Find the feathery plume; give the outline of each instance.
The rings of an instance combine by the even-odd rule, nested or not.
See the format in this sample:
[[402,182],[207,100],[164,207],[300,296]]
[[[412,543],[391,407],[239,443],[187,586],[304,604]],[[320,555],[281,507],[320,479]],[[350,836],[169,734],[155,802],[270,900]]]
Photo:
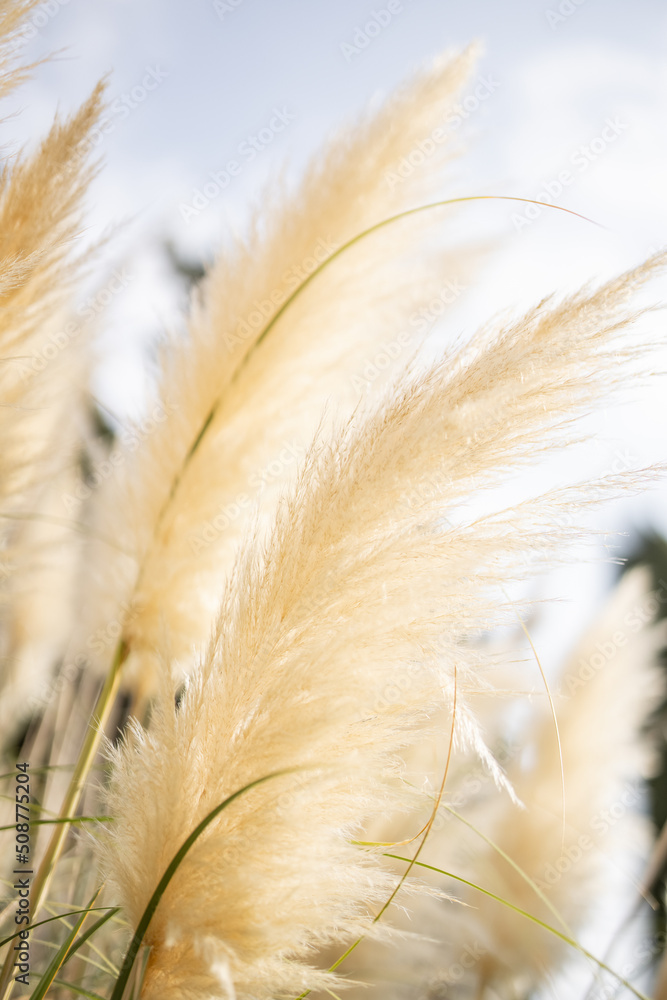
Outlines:
[[[632,611],[647,597],[649,573],[637,569],[620,581],[600,619],[582,639],[564,670],[556,705],[563,765],[550,712],[542,712],[524,743],[536,752],[533,767],[525,768],[525,759],[516,756],[508,765],[508,776],[525,808],[519,809],[505,798],[485,813],[483,829],[499,849],[522,869],[526,879],[479,838],[468,844],[465,861],[442,863],[567,935],[579,932],[593,911],[598,913],[605,900],[604,886],[610,879],[609,861],[630,845],[643,853],[648,848],[649,827],[640,814],[641,790],[639,782],[648,772],[649,756],[641,728],[662,690],[655,659],[667,636],[664,624],[637,629]],[[458,955],[482,942],[484,947],[469,972],[471,993],[489,988],[504,996],[535,989],[575,955],[570,946],[543,928],[480,892],[459,892],[472,907],[467,920],[449,920],[443,929],[451,966]]]
[[[0,174],[0,388],[0,433],[3,444],[0,466],[0,537],[2,544],[2,599],[6,606],[3,636],[0,724],[6,734],[26,715],[27,701],[16,685],[21,666],[28,663],[35,690],[39,677],[54,663],[67,638],[71,624],[71,609],[67,600],[77,534],[60,515],[59,497],[76,473],[80,384],[86,365],[85,337],[71,336],[67,306],[84,272],[83,260],[71,247],[81,228],[82,199],[96,169],[86,159],[87,137],[100,113],[102,89],[99,85],[78,112],[66,122],[56,121],[36,152],[9,160]],[[5,57],[31,3],[4,3],[0,9],[0,57]],[[22,80],[24,69],[6,69],[0,87],[3,94]]]
[[18,36],[17,31],[23,24],[30,10],[36,6],[39,0],[0,0],[0,101],[25,80],[29,74],[31,67],[19,64],[16,56]]
[[579,293],[554,306],[541,305],[520,321],[453,353],[421,374],[408,373],[395,387],[384,404],[364,418],[359,414],[314,447],[292,492],[280,504],[266,545],[256,536],[248,541],[227,587],[210,652],[175,710],[174,688],[167,687],[148,733],[137,726],[116,756],[110,808],[116,820],[106,840],[104,869],[135,926],[163,872],[191,830],[227,795],[279,769],[300,768],[298,786],[277,778],[251,791],[210,825],[177,869],[150,924],[146,940],[152,946],[144,997],[209,996],[268,997],[328,984],[307,962],[314,948],[352,942],[361,931],[378,930],[371,913],[391,879],[377,855],[354,848],[350,839],[395,802],[402,752],[443,712],[456,747],[475,751],[500,784],[504,776],[487,748],[468,702],[484,655],[470,641],[492,626],[512,619],[501,585],[508,579],[525,576],[534,560],[554,561],[567,531],[557,526],[558,494],[467,520],[462,505],[478,486],[499,481],[542,448],[572,440],[571,420],[630,370],[642,347],[627,337],[627,297],[662,262],[659,258],[592,291]]
[[[129,606],[124,638],[141,672],[140,685],[149,690],[155,686],[156,654],[167,630],[174,657],[184,668],[205,643],[234,555],[257,505],[267,525],[281,488],[292,480],[322,418],[323,399],[335,402],[337,414],[349,413],[359,401],[358,383],[365,367],[389,339],[387,362],[396,347],[404,364],[413,349],[403,332],[414,309],[435,297],[443,308],[459,294],[462,267],[451,254],[435,249],[406,260],[406,234],[421,230],[421,219],[384,229],[333,261],[286,309],[288,299],[312,271],[354,236],[414,202],[418,182],[391,186],[386,173],[447,115],[471,66],[472,54],[443,58],[354,128],[337,136],[309,169],[298,192],[290,197],[281,187],[269,190],[244,242],[239,239],[221,254],[193,308],[189,339],[168,346],[154,415],[157,423],[145,447],[125,457],[120,475],[101,492],[97,522],[128,556],[105,552],[90,558],[99,578],[99,597],[91,602],[98,619],[85,627],[88,634]],[[451,136],[424,167],[425,179],[432,181],[451,147]],[[427,324],[423,318],[413,319],[417,332]],[[264,206],[269,203],[273,214],[265,219]]]

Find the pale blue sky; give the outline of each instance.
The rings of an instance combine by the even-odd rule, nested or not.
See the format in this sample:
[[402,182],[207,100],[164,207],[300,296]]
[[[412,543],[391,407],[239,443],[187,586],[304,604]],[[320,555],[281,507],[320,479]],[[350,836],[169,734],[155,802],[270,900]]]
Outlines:
[[595,137],[609,115],[623,111],[629,122],[618,143],[589,174],[564,201],[586,202],[588,214],[602,213],[605,225],[628,225],[641,244],[644,231],[658,239],[664,230],[665,198],[654,204],[667,153],[667,9],[659,0],[634,2],[606,0],[515,0],[511,3],[391,0],[400,9],[364,50],[352,55],[341,50],[384,4],[358,0],[307,2],[277,0],[218,0],[218,12],[212,0],[68,0],[45,0],[37,35],[28,48],[29,54],[67,50],[59,60],[42,67],[21,100],[32,105],[16,132],[29,131],[57,107],[73,108],[104,71],[110,73],[109,95],[112,99],[140,85],[148,67],[159,67],[165,80],[105,137],[102,147],[107,163],[99,220],[140,210],[159,226],[179,231],[178,203],[234,153],[242,139],[265,125],[275,105],[288,107],[294,122],[245,169],[188,239],[213,242],[228,208],[256,189],[259,178],[288,153],[297,164],[333,126],[363,108],[373,95],[399,82],[416,64],[445,49],[479,39],[486,48],[479,71],[498,80],[498,89],[470,123],[477,140],[466,163],[466,185],[486,184],[524,194],[554,175],[578,145]]

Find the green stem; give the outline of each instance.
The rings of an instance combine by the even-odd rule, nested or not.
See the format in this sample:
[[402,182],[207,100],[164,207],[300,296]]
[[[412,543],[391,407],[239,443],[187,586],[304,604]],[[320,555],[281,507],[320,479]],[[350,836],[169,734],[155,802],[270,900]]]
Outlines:
[[635,987],[626,979],[584,947],[574,938],[560,931],[518,906],[475,883],[453,873],[423,862],[390,853],[384,853],[386,857],[418,866],[448,877],[468,886],[493,899],[520,915],[526,918],[555,936],[591,960],[601,969],[613,976],[617,982],[633,993],[640,1000],[651,1000],[645,994]]
[[[48,889],[53,872],[61,853],[86,780],[92,766],[119,687],[122,666],[129,650],[122,639],[116,648],[111,668],[95,705],[83,745],[58,817],[62,822],[56,825],[45,853],[31,887],[30,908],[31,921],[35,919]],[[0,1000],[7,1000],[14,986],[11,976],[13,968],[13,951],[9,948],[0,979]]]

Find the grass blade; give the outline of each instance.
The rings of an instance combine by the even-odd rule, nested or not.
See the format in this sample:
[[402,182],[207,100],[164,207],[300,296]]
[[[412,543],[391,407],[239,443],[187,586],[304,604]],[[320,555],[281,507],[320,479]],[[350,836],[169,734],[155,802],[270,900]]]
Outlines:
[[[114,817],[106,816],[83,816],[75,817],[63,817],[50,819],[30,820],[30,826],[42,825],[65,824],[75,825],[79,823],[96,822],[111,822]],[[15,829],[15,825],[11,824],[4,826],[0,826],[0,832]]]
[[120,909],[120,907],[113,907],[105,914],[96,920],[75,942],[67,956],[67,959],[79,949],[99,928],[116,914]]
[[56,978],[54,981],[54,985],[68,989],[74,994],[88,998],[88,1000],[105,1000],[107,999],[97,994],[72,983]]
[[82,914],[108,909],[114,909],[114,913],[119,908],[101,907],[89,907],[84,909],[70,911],[38,921],[25,927],[21,928],[11,935],[1,940],[0,941],[0,947],[1,947],[13,940],[23,931],[30,931],[38,927],[51,922]]
[[77,935],[101,890],[99,888],[92,898],[89,905],[80,915],[63,943],[60,947],[46,970],[40,979],[38,986],[32,994],[30,1000],[42,1000],[55,978],[60,969],[76,948],[72,948]]
[[583,955],[594,962],[599,968],[609,973],[620,984],[630,991],[640,1000],[651,1000],[647,996],[580,944],[573,938],[559,931],[555,928],[519,907],[477,884],[466,879],[432,865],[397,855],[386,853],[384,856],[424,868],[453,879],[466,885],[494,899],[515,912],[525,917],[559,938]]
[[127,952],[112,994],[110,1000],[121,1000],[136,958],[153,915],[171,879],[187,853],[209,824],[236,799],[251,789],[273,778],[295,772],[293,767],[271,773],[249,783],[229,796],[208,813],[183,843],[168,866],[146,907],[138,924]]

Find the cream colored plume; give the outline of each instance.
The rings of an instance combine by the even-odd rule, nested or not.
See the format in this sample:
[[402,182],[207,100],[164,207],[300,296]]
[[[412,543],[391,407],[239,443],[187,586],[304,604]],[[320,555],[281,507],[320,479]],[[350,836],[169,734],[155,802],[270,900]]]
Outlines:
[[[0,176],[0,424],[0,536],[2,543],[2,601],[10,607],[4,614],[2,641],[2,696],[0,700],[0,725],[6,735],[28,710],[27,685],[36,697],[46,671],[53,666],[72,627],[70,597],[77,527],[64,517],[60,497],[77,475],[82,392],[80,385],[86,366],[86,339],[66,311],[75,287],[83,275],[82,255],[77,256],[72,244],[80,232],[82,199],[94,171],[86,154],[87,137],[101,110],[100,86],[78,112],[66,122],[57,121],[36,151],[8,159]],[[22,80],[26,72],[9,61],[16,33],[33,4],[5,3],[0,8],[0,31],[4,73],[0,78],[0,90],[5,93]]]
[[30,68],[20,63],[17,55],[20,45],[19,29],[24,25],[27,15],[38,4],[39,0],[0,0],[0,100],[6,96],[20,84],[29,74]]
[[[562,674],[560,695],[555,700],[562,751],[562,767],[553,719],[547,705],[522,742],[535,753],[532,765],[518,752],[510,761],[506,772],[525,808],[518,808],[505,798],[487,804],[482,812],[464,811],[499,850],[462,825],[464,849],[452,850],[452,838],[433,838],[429,861],[472,881],[561,932],[574,937],[609,904],[604,887],[618,884],[619,876],[614,860],[631,852],[642,858],[650,846],[651,832],[642,812],[642,779],[650,769],[650,753],[641,731],[653,705],[660,701],[662,681],[655,661],[667,637],[665,623],[649,628],[636,611],[650,605],[650,573],[637,568],[620,582],[598,622],[582,638]],[[441,988],[457,986],[464,996],[507,997],[529,993],[554,977],[572,959],[585,969],[587,960],[554,934],[490,897],[442,879],[438,884],[469,904],[470,909],[433,907],[410,927],[442,942],[426,957],[431,990],[440,975]],[[638,890],[628,870],[623,888],[630,902]],[[622,973],[614,950],[605,956],[612,969]],[[502,857],[501,851],[523,870],[523,876]],[[407,995],[397,989],[387,994],[396,997]],[[600,972],[589,960],[590,974]],[[451,835],[455,818],[446,827]]]
[[520,322],[478,340],[419,374],[404,375],[379,407],[320,437],[291,493],[281,501],[267,542],[251,537],[228,584],[211,649],[175,711],[173,687],[167,686],[148,733],[137,727],[116,757],[110,810],[116,818],[106,843],[105,873],[135,925],[167,865],[194,826],[230,793],[280,768],[298,768],[298,779],[275,778],[235,802],[195,844],[176,873],[151,923],[147,939],[153,947],[144,997],[227,996],[266,998],[322,984],[322,975],[307,968],[313,949],[336,943],[342,950],[369,922],[392,878],[376,856],[354,849],[350,839],[395,804],[403,749],[444,719],[445,743],[455,703],[455,750],[474,750],[500,785],[504,777],[486,747],[468,700],[485,658],[470,640],[498,623],[513,620],[502,584],[529,573],[533,564],[555,560],[568,531],[558,526],[560,506],[574,501],[567,491],[469,520],[463,505],[482,484],[499,483],[540,449],[572,439],[571,420],[632,369],[632,360],[647,346],[628,336],[628,295],[660,264],[658,259],[601,287],[550,306],[543,304]]
[[[406,183],[393,183],[392,171],[448,114],[467,75],[473,58],[468,54],[443,58],[353,128],[340,133],[316,159],[295,193],[277,184],[268,189],[244,240],[229,241],[194,304],[189,337],[166,348],[157,400],[147,410],[156,428],[134,456],[125,448],[121,473],[101,491],[97,524],[129,557],[102,550],[91,559],[100,584],[93,605],[96,618],[87,625],[85,637],[130,605],[125,638],[141,674],[139,684],[149,690],[155,685],[156,653],[167,634],[175,659],[185,667],[203,645],[243,533],[259,506],[263,524],[269,523],[281,487],[293,480],[317,427],[333,413],[350,413],[368,389],[376,388],[378,371],[407,364],[429,323],[461,293],[466,257],[443,251],[441,238],[423,251],[424,218],[415,217],[378,231],[328,265],[282,312],[288,298],[317,266],[359,233],[419,201],[418,192],[438,178],[443,160],[452,154],[452,134]],[[428,221],[432,233],[439,229],[437,216]]]
[[[545,712],[531,743],[536,750],[534,767],[522,771],[515,763],[508,773],[526,810],[505,810],[505,817],[492,836],[496,843],[532,878],[568,926],[576,932],[606,904],[604,884],[617,882],[612,860],[629,849],[641,858],[650,847],[650,824],[642,818],[642,779],[649,771],[648,747],[642,741],[642,726],[662,694],[661,676],[655,662],[667,638],[665,623],[646,628],[634,610],[649,598],[650,573],[638,568],[622,580],[599,621],[582,639],[562,674],[561,695],[556,702],[561,741],[565,800],[561,788],[561,769],[553,722]],[[474,900],[480,927],[484,926],[490,948],[479,964],[480,981],[507,993],[519,969],[533,989],[574,953],[562,941],[488,898]],[[524,880],[502,860],[490,856],[475,872],[483,885],[562,931],[555,917]],[[629,874],[624,890],[637,893]]]

